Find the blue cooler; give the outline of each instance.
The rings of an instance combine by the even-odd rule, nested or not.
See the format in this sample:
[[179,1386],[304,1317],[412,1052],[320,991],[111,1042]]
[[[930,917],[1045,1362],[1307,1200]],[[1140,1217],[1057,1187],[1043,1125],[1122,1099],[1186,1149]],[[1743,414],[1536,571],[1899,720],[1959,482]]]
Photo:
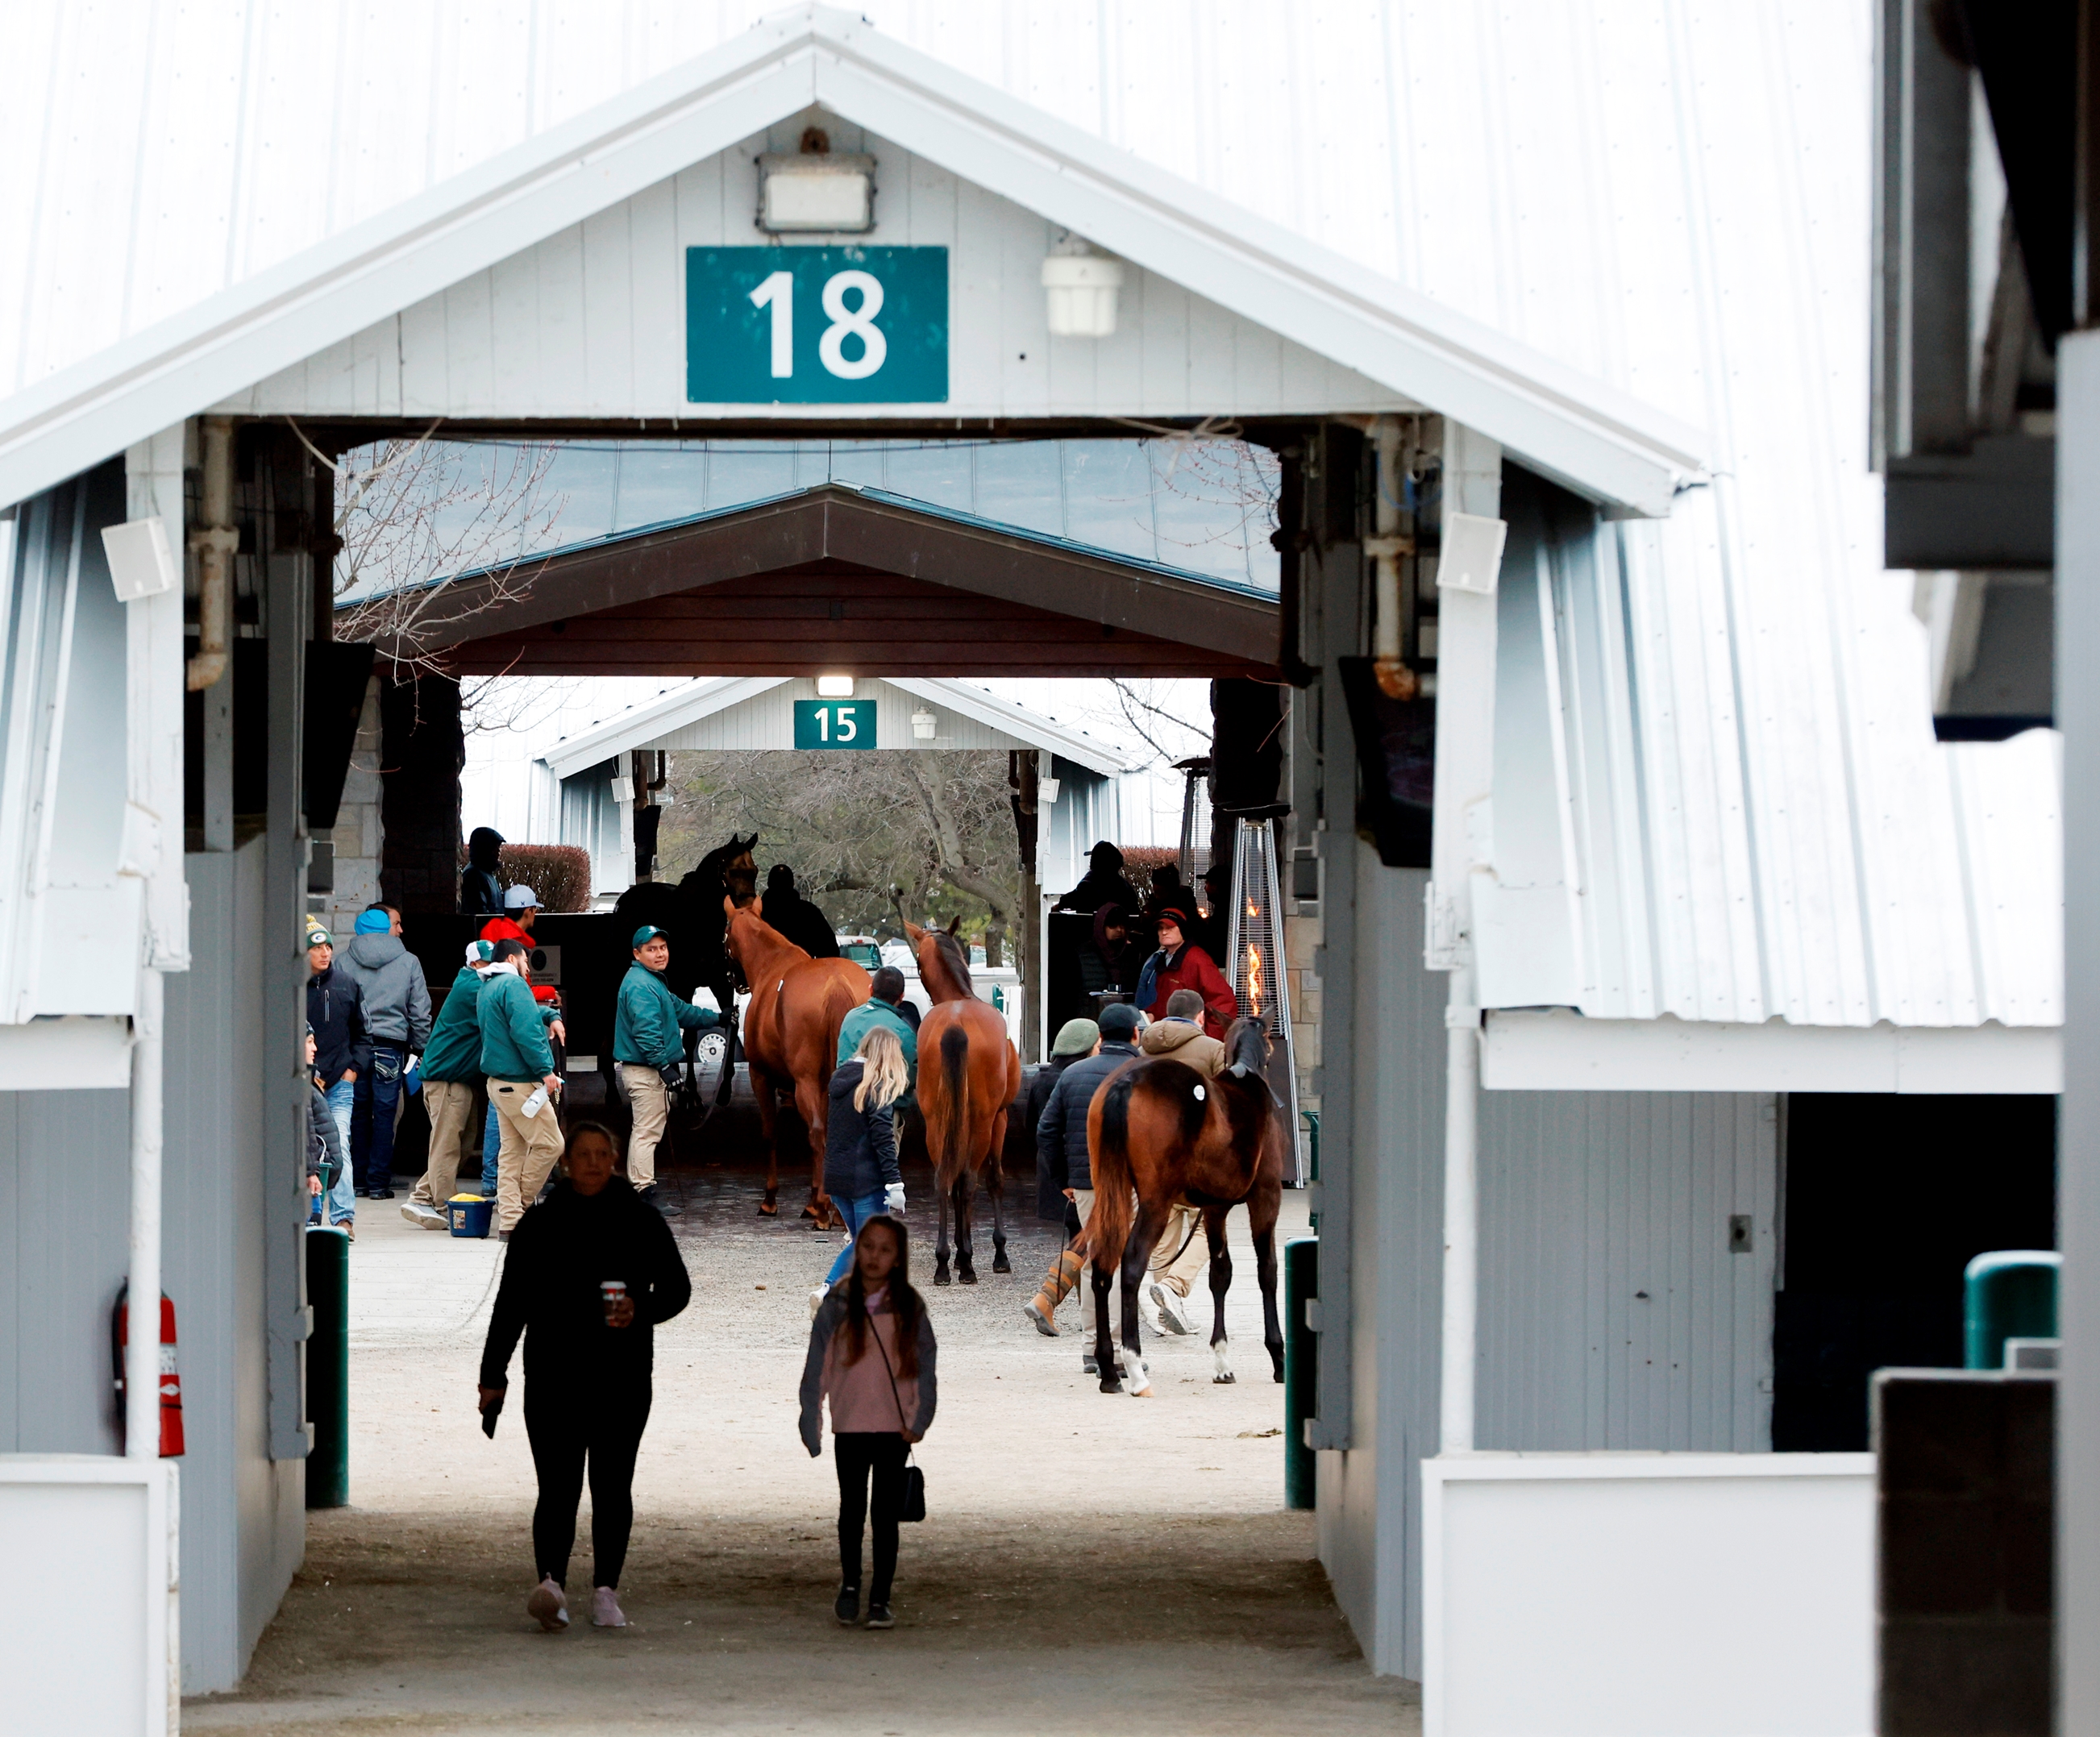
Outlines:
[[444,1206],[451,1235],[457,1237],[486,1238],[490,1233],[494,1202],[481,1194],[456,1194]]

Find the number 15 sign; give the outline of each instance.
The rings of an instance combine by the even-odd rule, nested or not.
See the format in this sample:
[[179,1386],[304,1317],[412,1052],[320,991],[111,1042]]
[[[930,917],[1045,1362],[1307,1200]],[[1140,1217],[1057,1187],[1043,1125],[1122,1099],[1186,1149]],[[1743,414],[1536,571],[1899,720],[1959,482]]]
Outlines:
[[686,249],[687,401],[695,403],[942,403],[948,399],[948,250],[940,247],[694,247]]

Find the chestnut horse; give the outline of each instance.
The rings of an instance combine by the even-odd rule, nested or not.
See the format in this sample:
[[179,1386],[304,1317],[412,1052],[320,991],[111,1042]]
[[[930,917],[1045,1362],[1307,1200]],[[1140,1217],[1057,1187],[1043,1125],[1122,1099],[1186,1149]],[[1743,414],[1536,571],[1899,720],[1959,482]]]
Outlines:
[[840,1028],[848,1012],[870,998],[871,976],[860,965],[844,958],[815,959],[762,921],[762,897],[752,897],[744,905],[725,897],[728,950],[751,990],[742,1029],[742,1042],[768,1148],[767,1185],[759,1215],[775,1217],[779,1166],[779,1096],[791,1092],[808,1137],[811,1169],[810,1201],[804,1212],[823,1225],[837,1219],[823,1186],[829,1082],[835,1067]]
[[1226,1349],[1224,1300],[1232,1276],[1224,1228],[1229,1208],[1243,1201],[1248,1206],[1264,1305],[1264,1338],[1277,1382],[1283,1380],[1283,1342],[1277,1308],[1274,1232],[1280,1209],[1284,1153],[1282,1129],[1264,1072],[1270,1044],[1260,1021],[1242,1017],[1226,1033],[1229,1066],[1208,1082],[1188,1065],[1165,1056],[1143,1060],[1116,1073],[1096,1094],[1088,1111],[1088,1144],[1095,1197],[1083,1237],[1092,1265],[1101,1391],[1121,1391],[1109,1334],[1109,1292],[1119,1266],[1122,1277],[1122,1339],[1133,1391],[1143,1397],[1151,1384],[1139,1351],[1138,1293],[1171,1206],[1184,1201],[1201,1209],[1209,1252],[1215,1382],[1235,1380]]
[[956,1276],[965,1285],[976,1283],[970,1219],[973,1174],[982,1168],[994,1215],[994,1273],[1010,1273],[1003,1220],[1003,1175],[1000,1160],[1008,1113],[1021,1087],[1021,1066],[1003,1015],[975,995],[964,950],[954,934],[960,918],[945,931],[903,925],[916,954],[920,981],[933,1005],[920,1025],[918,1094],[929,1157],[935,1166],[940,1220],[933,1284],[949,1284],[949,1212],[954,1210]]

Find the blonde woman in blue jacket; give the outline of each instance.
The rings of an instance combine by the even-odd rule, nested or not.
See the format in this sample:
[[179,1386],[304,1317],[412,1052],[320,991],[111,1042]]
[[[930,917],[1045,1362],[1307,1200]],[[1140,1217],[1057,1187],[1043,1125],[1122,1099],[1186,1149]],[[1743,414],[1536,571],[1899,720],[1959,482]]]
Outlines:
[[721,1022],[716,1011],[679,1000],[663,978],[669,961],[669,937],[661,928],[645,924],[633,933],[632,945],[633,962],[621,984],[616,1003],[613,1056],[633,1115],[627,1157],[628,1180],[642,1198],[666,1216],[675,1215],[682,1209],[660,1198],[655,1176],[655,1154],[668,1122],[669,1088],[664,1074],[684,1058],[684,1032],[711,1029]]

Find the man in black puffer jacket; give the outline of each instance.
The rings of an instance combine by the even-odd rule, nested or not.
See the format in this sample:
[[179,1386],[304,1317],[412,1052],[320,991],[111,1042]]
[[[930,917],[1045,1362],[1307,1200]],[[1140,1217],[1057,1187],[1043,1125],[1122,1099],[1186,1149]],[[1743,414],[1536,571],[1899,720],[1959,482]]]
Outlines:
[[505,1397],[510,1357],[524,1334],[525,1418],[540,1489],[532,1528],[540,1580],[527,1608],[549,1630],[568,1625],[564,1585],[587,1460],[593,1509],[594,1626],[625,1626],[615,1596],[632,1523],[631,1482],[638,1444],[652,1403],[653,1326],[680,1313],[690,1298],[690,1281],[669,1227],[615,1171],[620,1153],[608,1131],[589,1123],[572,1128],[563,1177],[545,1201],[525,1210],[509,1241],[480,1367],[480,1403],[483,1411]]
[[[1072,1201],[1083,1227],[1094,1201],[1088,1137],[1088,1110],[1097,1091],[1110,1077],[1137,1058],[1138,1010],[1127,1003],[1104,1004],[1098,1020],[1101,1039],[1098,1051],[1065,1068],[1050,1095],[1037,1128],[1039,1174]],[[1078,1284],[1083,1264],[1076,1250],[1069,1246],[1057,1257],[1037,1295],[1026,1306],[1026,1313],[1039,1332],[1057,1337],[1054,1308]],[[1087,1373],[1095,1373],[1091,1354],[1083,1360]]]

